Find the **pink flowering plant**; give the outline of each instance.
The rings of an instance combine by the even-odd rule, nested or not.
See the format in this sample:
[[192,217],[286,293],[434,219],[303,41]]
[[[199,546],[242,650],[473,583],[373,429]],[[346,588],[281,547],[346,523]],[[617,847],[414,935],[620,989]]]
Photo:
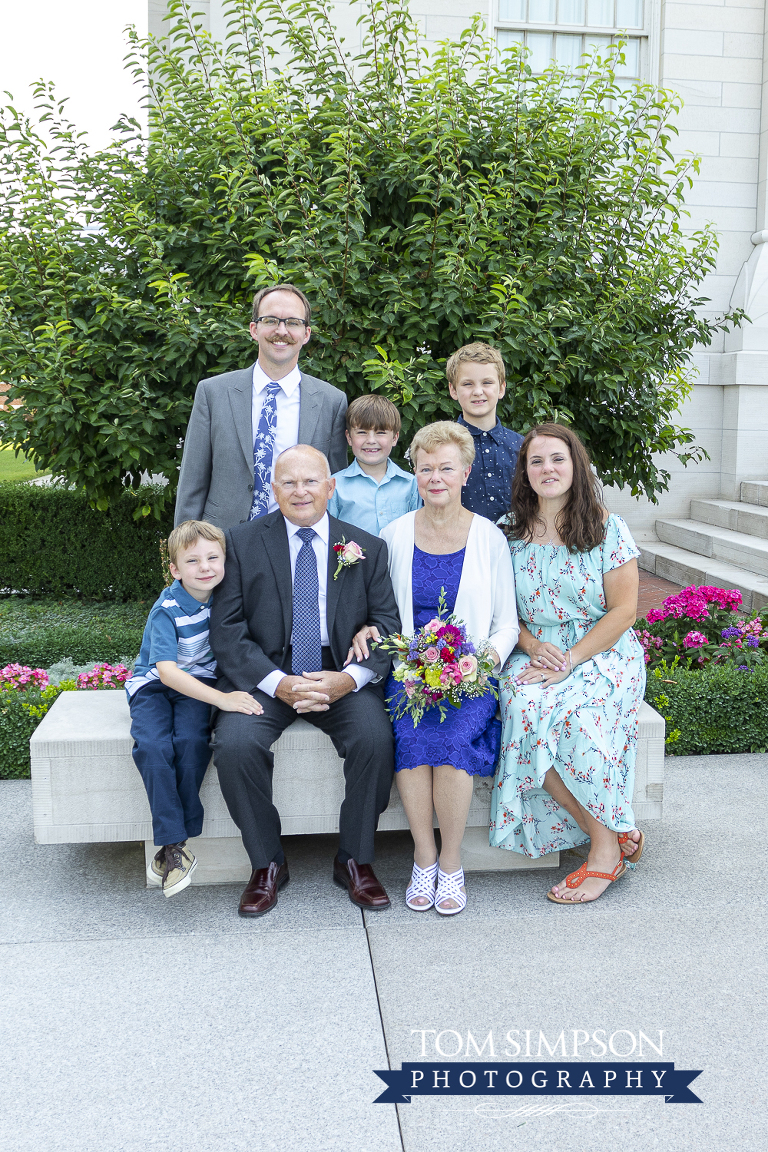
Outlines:
[[498,693],[490,677],[494,667],[491,645],[486,640],[477,648],[468,637],[465,626],[455,615],[447,615],[444,593],[441,589],[437,615],[411,636],[393,634],[380,641],[379,646],[392,653],[400,662],[393,672],[394,679],[403,685],[403,692],[387,699],[395,718],[411,715],[415,728],[429,708],[439,708],[441,723],[445,718],[448,706],[460,707],[463,699],[480,697],[489,693],[496,697]]
[[122,688],[131,674],[128,668],[121,664],[113,666],[105,663],[95,665],[91,671],[80,674],[77,678],[77,689],[105,689]]
[[741,670],[748,670],[764,662],[768,649],[768,609],[757,610],[748,617],[741,612],[742,599],[740,591],[710,586],[690,586],[667,598],[660,609],[650,610],[645,619],[637,622],[635,632],[644,650],[646,663],[650,670],[675,660],[684,668],[695,669],[710,663],[725,663],[733,661]]
[[23,666],[17,663],[5,665],[0,671],[0,689],[12,689],[23,691],[30,689],[43,689],[49,684],[49,676],[44,669],[40,668],[33,669],[27,666]]

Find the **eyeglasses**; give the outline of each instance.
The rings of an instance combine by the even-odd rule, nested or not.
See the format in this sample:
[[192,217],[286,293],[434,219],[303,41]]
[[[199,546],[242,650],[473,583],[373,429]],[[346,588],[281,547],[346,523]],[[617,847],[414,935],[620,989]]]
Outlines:
[[288,331],[295,332],[303,330],[306,326],[307,322],[301,318],[292,317],[285,319],[272,316],[259,316],[256,321],[257,324],[262,324],[265,328],[270,329],[278,328],[281,323],[284,323]]
[[275,485],[287,492],[292,492],[298,487],[299,483],[307,490],[311,492],[317,490],[322,483],[327,482],[316,479],[306,479],[302,481],[286,480],[280,481],[274,480]]

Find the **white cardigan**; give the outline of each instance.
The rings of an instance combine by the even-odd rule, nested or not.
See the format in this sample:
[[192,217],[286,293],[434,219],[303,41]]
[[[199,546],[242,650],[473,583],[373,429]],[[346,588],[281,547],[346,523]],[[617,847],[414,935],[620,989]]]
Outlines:
[[[490,520],[475,514],[470,526],[454,613],[466,626],[469,636],[476,645],[488,638],[499,656],[501,667],[515,647],[519,633],[513,564],[505,535]],[[380,534],[387,544],[389,555],[389,570],[401,618],[403,634],[413,634],[412,568],[414,548],[414,529],[416,512],[410,512],[387,525]]]

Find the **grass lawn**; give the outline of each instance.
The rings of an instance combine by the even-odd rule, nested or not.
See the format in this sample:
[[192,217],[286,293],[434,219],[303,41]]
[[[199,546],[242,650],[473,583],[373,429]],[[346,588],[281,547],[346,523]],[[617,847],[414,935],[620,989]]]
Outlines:
[[23,455],[16,456],[13,449],[7,448],[0,448],[0,483],[9,481],[18,482],[33,479],[46,473],[37,471],[34,464],[26,459]]

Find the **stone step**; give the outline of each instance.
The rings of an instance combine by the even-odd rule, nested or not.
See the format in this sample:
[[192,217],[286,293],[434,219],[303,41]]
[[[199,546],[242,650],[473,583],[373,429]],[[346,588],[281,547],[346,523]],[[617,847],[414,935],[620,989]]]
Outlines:
[[742,594],[744,610],[750,611],[768,605],[768,578],[753,574],[728,562],[705,557],[681,547],[660,541],[638,541],[640,552],[639,566],[644,570],[664,579],[683,586],[711,585],[731,589],[737,588]]
[[743,481],[740,486],[740,497],[741,501],[752,504],[768,507],[768,481]]
[[768,506],[720,499],[713,500],[692,499],[690,509],[690,515],[693,520],[768,540]]
[[723,561],[757,575],[768,576],[768,541],[752,535],[712,525],[693,519],[661,519],[656,521],[656,532],[660,541],[682,548],[708,559]]

